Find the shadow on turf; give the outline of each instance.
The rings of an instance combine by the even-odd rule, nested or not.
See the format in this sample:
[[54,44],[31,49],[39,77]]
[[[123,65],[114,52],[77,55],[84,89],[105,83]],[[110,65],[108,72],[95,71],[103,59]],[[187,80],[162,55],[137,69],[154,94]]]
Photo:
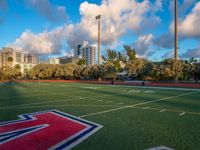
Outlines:
[[28,88],[28,87],[23,84],[22,83],[11,80],[10,81],[2,82],[0,82],[0,103],[1,107],[4,106],[9,106],[21,104],[24,103],[21,100],[20,95],[22,95],[18,92],[17,91],[15,86],[19,87]]

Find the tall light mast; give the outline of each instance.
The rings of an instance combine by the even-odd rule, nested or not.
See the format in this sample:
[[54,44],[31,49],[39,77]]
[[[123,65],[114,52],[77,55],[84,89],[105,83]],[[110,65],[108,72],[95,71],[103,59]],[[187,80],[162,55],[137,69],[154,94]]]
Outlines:
[[177,60],[178,60],[178,48],[179,50],[178,41],[178,0],[175,0],[175,20],[174,27],[175,25],[175,30],[174,35],[175,33],[175,39],[174,43],[175,47],[173,48],[175,48],[174,53],[174,59]]
[[101,15],[97,15],[99,16],[96,16],[96,20],[98,20],[98,65],[100,65],[100,46],[101,38],[100,40],[101,36]]

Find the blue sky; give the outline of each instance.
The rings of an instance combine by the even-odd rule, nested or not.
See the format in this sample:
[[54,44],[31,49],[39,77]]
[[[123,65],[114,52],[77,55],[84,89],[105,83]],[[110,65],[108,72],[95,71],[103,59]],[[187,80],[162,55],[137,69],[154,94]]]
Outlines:
[[[47,55],[55,56],[62,55],[71,55],[74,45],[84,40],[88,40],[92,44],[96,44],[97,38],[95,15],[102,14],[102,53],[104,54],[106,49],[110,48],[118,50],[122,50],[124,45],[130,45],[135,48],[139,57],[144,57],[153,60],[160,60],[168,57],[173,57],[173,8],[174,0],[97,0],[41,0],[0,0],[0,48],[3,47],[8,46],[25,51]],[[179,30],[180,34],[179,45],[179,57],[200,57],[200,32],[198,27],[200,26],[200,1],[196,0],[179,0]]]

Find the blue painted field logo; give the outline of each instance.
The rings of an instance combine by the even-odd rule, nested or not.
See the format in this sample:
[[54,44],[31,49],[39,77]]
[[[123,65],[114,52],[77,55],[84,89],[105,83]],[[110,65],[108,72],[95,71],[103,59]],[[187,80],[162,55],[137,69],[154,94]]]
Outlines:
[[23,150],[27,149],[32,150],[38,149],[42,150],[51,149],[70,149],[78,144],[101,128],[102,126],[92,122],[82,119],[70,115],[56,110],[39,112],[29,114],[19,115],[20,120],[9,121],[0,123],[0,149],[9,150]]

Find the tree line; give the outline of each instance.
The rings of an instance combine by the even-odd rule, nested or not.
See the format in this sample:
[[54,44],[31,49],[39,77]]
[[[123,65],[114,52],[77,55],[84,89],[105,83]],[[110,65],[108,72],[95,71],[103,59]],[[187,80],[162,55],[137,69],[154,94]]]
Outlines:
[[169,80],[167,81],[174,80],[186,81],[193,80],[200,80],[200,63],[196,59],[192,58],[188,60],[181,60],[167,59],[160,62],[153,62],[146,59],[136,57],[136,51],[129,46],[124,46],[124,51],[120,52],[116,50],[107,49],[107,56],[102,56],[102,63],[100,66],[96,65],[89,66],[85,66],[84,60],[82,59],[77,63],[60,64],[56,65],[50,64],[39,64],[35,66],[30,70],[25,70],[24,74],[21,74],[18,67],[12,67],[8,66],[0,69],[0,79],[17,79],[21,78],[28,79],[59,79],[70,80],[75,79],[96,80],[100,78],[104,80],[145,80],[154,81]]

